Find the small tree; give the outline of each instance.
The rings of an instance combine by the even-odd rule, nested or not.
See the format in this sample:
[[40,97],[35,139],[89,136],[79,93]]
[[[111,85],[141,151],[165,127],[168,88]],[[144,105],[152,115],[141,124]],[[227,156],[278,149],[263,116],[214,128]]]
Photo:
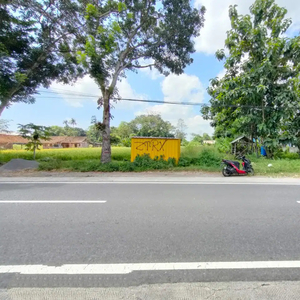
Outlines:
[[26,150],[31,151],[33,151],[33,158],[35,161],[36,154],[36,150],[40,150],[38,146],[42,146],[42,140],[49,140],[50,136],[48,131],[48,127],[43,126],[39,126],[32,123],[28,123],[30,124],[23,125],[19,124],[19,132],[22,137],[28,140],[28,142],[26,145]]

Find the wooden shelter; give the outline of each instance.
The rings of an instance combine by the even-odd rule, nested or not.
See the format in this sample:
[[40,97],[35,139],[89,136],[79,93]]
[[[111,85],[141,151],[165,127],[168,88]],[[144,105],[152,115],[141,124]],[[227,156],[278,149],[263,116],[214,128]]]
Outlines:
[[231,142],[231,150],[232,154],[237,155],[237,153],[243,154],[247,153],[253,149],[253,141],[247,137],[246,136],[242,136],[238,138]]

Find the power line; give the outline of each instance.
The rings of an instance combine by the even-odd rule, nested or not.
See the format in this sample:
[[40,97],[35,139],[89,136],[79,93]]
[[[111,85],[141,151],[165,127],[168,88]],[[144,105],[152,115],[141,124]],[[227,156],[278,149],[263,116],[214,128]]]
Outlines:
[[[205,107],[212,107],[207,104],[203,103],[191,102],[183,102],[168,101],[160,100],[144,99],[122,98],[111,98],[112,100],[119,101],[139,102],[146,103],[162,104],[175,105],[196,106]],[[76,100],[80,99],[91,98],[99,98],[99,96],[94,95],[75,92],[57,88],[54,88],[58,90],[65,93],[61,93],[53,91],[38,91],[42,93],[59,94],[58,96],[71,96]],[[225,105],[220,104],[218,105],[214,105],[214,107],[227,108],[255,108],[259,110],[262,110],[261,106],[247,105],[231,104],[233,105],[223,104]],[[56,99],[59,97],[45,96],[43,96],[38,98],[42,99]],[[272,107],[265,107],[265,109],[275,109]],[[277,109],[284,109],[282,108],[278,108],[277,106]]]

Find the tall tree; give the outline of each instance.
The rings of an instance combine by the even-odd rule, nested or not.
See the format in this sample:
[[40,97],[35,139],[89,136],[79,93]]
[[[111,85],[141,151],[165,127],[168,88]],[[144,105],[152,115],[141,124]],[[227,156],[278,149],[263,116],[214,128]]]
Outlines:
[[[104,22],[102,18],[103,14],[102,1],[95,0],[87,6],[87,31],[88,37],[83,48],[78,53],[78,58],[83,64],[99,86],[102,94],[98,101],[99,107],[103,107],[103,144],[101,158],[101,162],[105,163],[111,161],[110,130],[111,108],[111,101],[119,96],[116,87],[117,81],[124,75],[127,70],[135,71],[142,68],[155,68],[166,75],[170,72],[177,74],[181,74],[186,66],[193,61],[189,54],[194,52],[193,38],[199,35],[200,29],[203,25],[205,8],[199,10],[193,9],[189,0],[165,0],[161,1],[151,0],[123,0],[118,3],[115,16]],[[108,1],[114,5],[113,1]]]
[[[293,121],[300,108],[299,95],[300,55],[300,37],[287,38],[285,34],[293,21],[285,18],[287,10],[277,5],[274,0],[256,0],[250,8],[250,15],[238,15],[237,6],[230,6],[229,15],[231,22],[231,29],[227,34],[225,45],[229,54],[227,56],[224,50],[219,50],[216,54],[217,58],[225,61],[224,66],[227,74],[222,79],[216,78],[211,81],[211,85],[208,91],[211,97],[210,103],[211,107],[204,107],[203,111],[205,118],[213,120],[212,125],[216,128],[220,127],[227,130],[231,128],[233,131],[243,133],[255,138],[259,137],[270,151],[279,144],[281,135],[285,131],[285,138],[293,139],[286,126],[288,120]],[[217,131],[221,133],[222,129]]]
[[134,120],[130,122],[131,124],[134,129],[134,133],[138,136],[151,137],[174,137],[174,128],[171,124],[170,122],[166,121],[163,120],[160,115],[156,114],[151,114],[147,115],[141,115],[135,118]]
[[71,118],[69,122],[69,124],[73,126],[74,129],[76,124],[77,126],[77,123],[75,119],[73,118]]
[[182,140],[183,141],[185,140],[187,135],[186,133],[187,127],[183,119],[179,119],[176,127],[175,133],[175,137]]
[[66,135],[65,128],[62,128],[64,127],[53,125],[55,126],[52,126],[48,127],[48,131],[50,136],[64,136]]
[[205,133],[203,133],[203,140],[211,140],[212,139],[209,134]]
[[80,14],[78,2],[70,0],[47,0],[43,1],[35,0],[1,0],[0,16],[0,116],[4,109],[17,102],[32,103],[35,101],[34,95],[36,94],[39,87],[48,87],[52,81],[57,80],[66,83],[71,81],[83,74],[83,68],[77,64],[76,53],[73,42],[75,38],[79,39],[82,35],[82,30],[85,23],[84,16]]

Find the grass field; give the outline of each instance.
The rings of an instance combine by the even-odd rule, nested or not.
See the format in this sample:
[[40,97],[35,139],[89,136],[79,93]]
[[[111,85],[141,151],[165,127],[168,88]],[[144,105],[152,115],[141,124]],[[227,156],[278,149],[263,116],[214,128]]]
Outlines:
[[[38,160],[49,158],[53,158],[58,159],[63,161],[78,160],[87,160],[96,159],[100,160],[101,152],[101,148],[66,148],[62,149],[49,149],[41,150],[37,151],[36,158]],[[0,150],[0,161],[7,162],[14,158],[32,159],[33,153],[25,150]],[[117,161],[130,160],[130,152],[131,152],[130,148],[122,147],[112,147],[112,159]]]
[[[146,159],[135,164],[130,163],[130,148],[122,147],[112,147],[112,163],[108,164],[104,166],[100,164],[101,148],[87,148],[57,149],[41,150],[37,152],[37,160],[40,161],[40,170],[64,170],[85,172],[90,171],[100,171],[104,172],[123,171],[135,171],[160,170],[187,171],[203,171],[220,172],[220,165],[222,158],[234,159],[232,156],[219,153],[213,146],[195,146],[193,147],[182,147],[181,152],[181,157],[178,166],[171,162],[159,161],[153,162]],[[260,175],[291,176],[300,176],[300,159],[296,160],[283,159],[279,160],[270,160],[263,158],[258,158],[250,156],[256,174]],[[7,162],[14,158],[32,159],[32,153],[24,150],[0,150],[0,164]],[[267,166],[272,163],[271,167]]]

